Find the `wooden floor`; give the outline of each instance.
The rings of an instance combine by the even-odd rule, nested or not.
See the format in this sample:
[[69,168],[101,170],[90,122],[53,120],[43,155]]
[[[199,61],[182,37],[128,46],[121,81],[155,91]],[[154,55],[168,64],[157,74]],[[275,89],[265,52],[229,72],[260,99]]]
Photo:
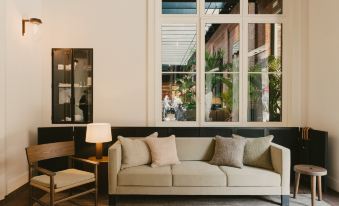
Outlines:
[[[0,206],[28,206],[29,195],[28,186],[24,186],[19,189],[11,194],[4,200],[0,201]],[[339,205],[339,193],[329,189],[328,190],[327,192],[323,194],[323,199],[328,203],[331,205]],[[100,205],[108,205],[108,197],[105,195],[100,195]],[[309,189],[305,186],[301,186],[300,190],[299,188],[299,193],[310,193]],[[293,191],[293,188],[291,188],[291,191]]]

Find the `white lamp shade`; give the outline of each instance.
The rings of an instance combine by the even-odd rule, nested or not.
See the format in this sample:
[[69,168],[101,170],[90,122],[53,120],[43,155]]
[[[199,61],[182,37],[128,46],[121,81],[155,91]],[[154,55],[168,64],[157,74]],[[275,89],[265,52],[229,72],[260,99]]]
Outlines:
[[92,123],[87,125],[86,136],[86,142],[93,143],[99,143],[108,142],[112,141],[111,126],[110,124],[106,123]]

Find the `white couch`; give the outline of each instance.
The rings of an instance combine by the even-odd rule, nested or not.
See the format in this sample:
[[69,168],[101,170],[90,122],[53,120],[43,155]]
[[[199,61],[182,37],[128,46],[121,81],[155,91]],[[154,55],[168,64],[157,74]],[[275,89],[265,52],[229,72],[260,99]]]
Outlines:
[[117,196],[122,195],[281,195],[281,205],[289,205],[290,183],[290,150],[273,143],[270,148],[273,167],[273,171],[247,166],[241,169],[232,167],[211,165],[207,162],[212,158],[215,142],[214,138],[204,138],[200,137],[196,138],[189,137],[189,138],[178,137],[176,140],[178,156],[182,164],[153,168],[148,165],[133,167],[121,170],[121,145],[118,141],[109,148],[109,162],[108,169],[110,205],[114,205]]

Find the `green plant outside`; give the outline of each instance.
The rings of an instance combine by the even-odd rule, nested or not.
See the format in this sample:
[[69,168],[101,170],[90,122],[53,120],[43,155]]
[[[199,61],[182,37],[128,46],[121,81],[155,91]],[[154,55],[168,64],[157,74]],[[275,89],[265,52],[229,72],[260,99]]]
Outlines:
[[[220,98],[224,106],[225,114],[225,121],[231,121],[232,110],[233,106],[233,79],[218,75],[211,75],[211,77],[206,77],[206,81],[211,83],[205,85],[206,93],[212,92],[214,97]],[[281,78],[281,74],[270,74],[269,89],[269,107],[270,121],[281,121],[281,101],[282,97]],[[196,82],[193,75],[187,74],[177,80],[178,87],[177,91],[181,93],[183,104],[182,106],[188,111],[196,109],[196,92],[195,88]],[[211,53],[207,51],[205,53],[205,71],[208,72],[218,68],[218,72],[231,72],[238,71],[238,68],[235,68],[232,63],[223,64],[224,50],[219,50]],[[249,91],[251,108],[260,102],[262,94],[262,84],[261,79],[250,75],[249,78]],[[269,56],[267,59],[268,64],[267,65],[269,72],[281,72],[281,58],[273,56]],[[220,83],[225,84],[228,89],[221,93],[216,93],[216,88]],[[261,64],[256,64],[250,68],[250,71],[255,72],[260,72],[262,68]],[[193,60],[189,60],[185,70],[190,70],[196,63],[195,59]]]
[[[281,98],[282,100],[281,75],[276,73],[281,73],[281,58],[272,55],[267,58],[267,72],[276,72],[269,75],[269,112],[270,116],[269,117],[269,121],[281,121]],[[261,104],[262,88],[262,84],[261,77],[257,78],[258,75],[249,75],[249,88],[250,106],[251,110],[254,110],[256,104]],[[256,64],[248,69],[252,72],[261,72],[263,67],[259,64]],[[254,118],[250,120],[255,120]]]
[[[212,91],[213,97],[220,98],[223,105],[222,110],[224,110],[224,121],[232,121],[233,97],[233,85],[234,83],[232,78],[225,78],[224,74],[216,74],[210,73],[212,74],[206,74],[206,82],[205,86],[206,94]],[[237,72],[238,68],[231,63],[224,63],[224,57],[225,53],[223,49],[219,49],[219,50],[215,52],[211,52],[205,51],[205,72]],[[221,93],[216,91],[218,86],[219,88],[221,83],[227,86],[227,90]]]

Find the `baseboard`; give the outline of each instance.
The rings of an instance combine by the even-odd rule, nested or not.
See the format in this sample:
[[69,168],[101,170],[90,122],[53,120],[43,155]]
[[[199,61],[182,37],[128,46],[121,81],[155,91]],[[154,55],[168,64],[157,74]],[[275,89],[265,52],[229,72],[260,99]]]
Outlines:
[[328,181],[328,187],[337,192],[339,192],[339,181],[338,181],[332,177],[330,176],[327,177]]
[[13,192],[24,185],[28,182],[28,172],[26,172],[17,177],[8,181],[7,184],[7,195]]

